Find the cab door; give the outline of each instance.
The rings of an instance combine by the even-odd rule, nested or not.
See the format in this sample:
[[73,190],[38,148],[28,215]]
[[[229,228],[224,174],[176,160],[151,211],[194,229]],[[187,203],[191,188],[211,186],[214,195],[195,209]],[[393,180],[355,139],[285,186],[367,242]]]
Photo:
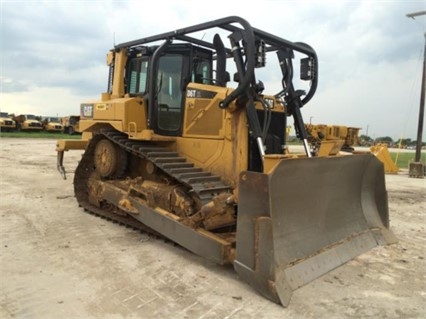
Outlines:
[[176,53],[170,53],[160,57],[158,63],[158,67],[156,91],[156,103],[154,113],[154,129],[158,134],[175,136],[180,134],[182,127],[184,98],[182,83],[184,68],[185,55]]

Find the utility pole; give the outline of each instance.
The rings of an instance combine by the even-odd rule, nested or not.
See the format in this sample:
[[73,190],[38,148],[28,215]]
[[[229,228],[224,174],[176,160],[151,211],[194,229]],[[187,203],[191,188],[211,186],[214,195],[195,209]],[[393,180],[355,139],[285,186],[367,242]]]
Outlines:
[[[426,79],[426,33],[424,33],[425,42],[424,49],[423,69],[422,76],[421,87],[420,104],[419,111],[418,128],[417,135],[415,161],[409,164],[409,177],[424,178],[424,165],[421,159],[422,138],[423,126],[424,111],[425,101]],[[425,15],[426,11],[422,11],[418,12],[412,13],[405,15],[408,17],[414,19],[418,16]]]

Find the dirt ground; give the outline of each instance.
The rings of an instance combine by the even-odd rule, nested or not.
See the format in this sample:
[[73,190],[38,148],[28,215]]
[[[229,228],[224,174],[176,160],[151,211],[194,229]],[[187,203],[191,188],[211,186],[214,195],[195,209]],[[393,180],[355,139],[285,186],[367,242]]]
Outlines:
[[426,242],[425,227],[426,223],[425,180],[409,178],[406,171],[386,176],[389,199],[391,228],[400,241],[395,245],[377,247],[294,292],[290,306],[285,308],[268,301],[240,279],[233,269],[216,265],[179,247],[85,213],[78,206],[73,196],[72,173],[81,155],[78,151],[65,153],[65,164],[69,172],[67,180],[62,180],[56,169],[55,140],[0,138],[0,318],[232,318],[426,318]]

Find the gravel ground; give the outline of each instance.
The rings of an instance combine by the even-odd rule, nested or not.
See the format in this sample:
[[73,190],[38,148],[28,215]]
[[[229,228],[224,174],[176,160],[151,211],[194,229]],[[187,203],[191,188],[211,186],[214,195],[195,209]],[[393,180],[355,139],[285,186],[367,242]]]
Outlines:
[[65,153],[65,165],[70,172],[68,180],[62,180],[56,169],[55,141],[44,139],[22,139],[0,138],[0,318],[266,318],[426,318],[425,211],[425,180],[409,178],[406,171],[386,176],[392,229],[399,240],[397,244],[375,248],[296,291],[288,308],[284,308],[263,298],[239,278],[232,268],[218,266],[179,247],[85,213],[78,206],[73,196],[72,177],[81,153],[77,151]]

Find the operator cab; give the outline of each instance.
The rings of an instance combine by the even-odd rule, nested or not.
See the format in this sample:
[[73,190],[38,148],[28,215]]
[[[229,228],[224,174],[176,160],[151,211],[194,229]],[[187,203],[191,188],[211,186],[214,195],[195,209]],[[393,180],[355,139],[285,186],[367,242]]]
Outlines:
[[168,136],[181,136],[185,98],[184,93],[189,82],[193,82],[205,84],[213,84],[213,51],[188,44],[170,44],[162,48],[162,46],[144,47],[135,48],[130,51],[126,69],[125,86],[125,92],[131,96],[139,96],[148,101],[149,126],[155,133]]

